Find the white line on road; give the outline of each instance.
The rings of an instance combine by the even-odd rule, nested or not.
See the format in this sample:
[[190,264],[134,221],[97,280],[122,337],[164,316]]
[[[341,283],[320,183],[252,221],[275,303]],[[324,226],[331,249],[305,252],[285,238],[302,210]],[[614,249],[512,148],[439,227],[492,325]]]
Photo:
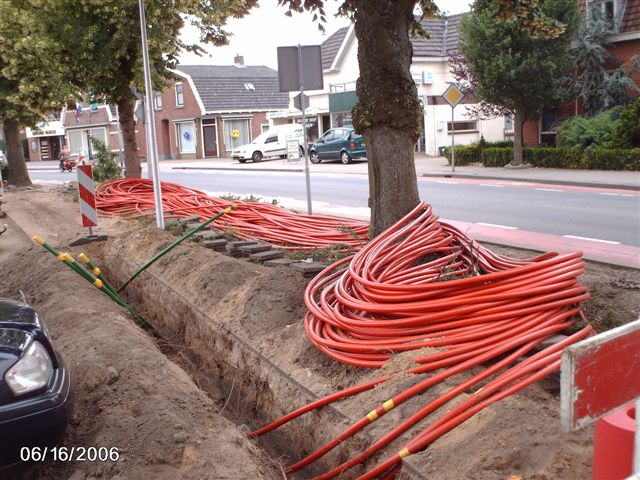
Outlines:
[[600,192],[599,194],[601,195],[612,196],[631,197],[633,197],[636,196],[632,194],[628,194],[610,193]]
[[449,184],[459,184],[459,182],[451,181],[436,181],[436,183]]
[[584,237],[571,235],[563,235],[563,237],[568,238],[597,242],[609,244],[619,245],[621,243],[620,242],[597,239],[588,237]]
[[504,188],[504,185],[485,184],[484,184],[479,184],[479,186],[490,187],[500,188]]
[[476,224],[486,226],[498,228],[513,230],[517,230],[518,229],[517,227],[501,225],[497,224],[485,223],[481,222],[477,222]]
[[541,191],[559,192],[564,192],[564,190],[558,189],[539,188],[536,188],[536,190]]

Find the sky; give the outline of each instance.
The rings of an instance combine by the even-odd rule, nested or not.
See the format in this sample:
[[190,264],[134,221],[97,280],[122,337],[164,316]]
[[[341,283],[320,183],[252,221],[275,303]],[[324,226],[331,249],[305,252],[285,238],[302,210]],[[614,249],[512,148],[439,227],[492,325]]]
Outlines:
[[[318,45],[339,28],[350,25],[344,17],[335,17],[340,1],[336,0],[326,0],[325,7],[327,21],[325,25],[326,33],[320,32],[316,23],[312,22],[312,15],[306,13],[300,14],[294,13],[292,17],[285,16],[286,8],[278,6],[277,0],[260,0],[260,6],[252,10],[250,14],[241,19],[230,19],[225,29],[232,33],[229,45],[221,47],[202,45],[208,55],[202,56],[186,53],[180,57],[180,64],[232,65],[236,54],[242,55],[246,65],[265,65],[277,70],[277,46],[310,45]],[[435,0],[441,11],[451,14],[460,13],[469,10],[470,0]],[[198,42],[198,30],[189,26],[183,29],[182,36],[183,40],[190,43]]]

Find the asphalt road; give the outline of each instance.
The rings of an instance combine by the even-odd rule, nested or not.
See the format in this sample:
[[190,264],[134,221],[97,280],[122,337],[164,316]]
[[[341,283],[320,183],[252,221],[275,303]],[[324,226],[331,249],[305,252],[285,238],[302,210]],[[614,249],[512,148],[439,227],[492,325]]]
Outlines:
[[[559,236],[571,236],[635,246],[640,246],[640,197],[637,192],[614,191],[596,188],[573,187],[476,180],[448,182],[419,178],[419,187],[421,198],[432,205],[436,214],[445,219],[491,225],[507,229],[516,229]],[[239,194],[250,194],[306,200],[304,175],[299,173],[249,172],[226,172],[211,170],[172,170],[162,172],[160,178],[210,192],[227,192]],[[313,200],[346,207],[367,207],[368,181],[365,175],[312,174],[312,188]],[[52,182],[75,179],[75,175],[33,170],[29,172],[32,179]]]

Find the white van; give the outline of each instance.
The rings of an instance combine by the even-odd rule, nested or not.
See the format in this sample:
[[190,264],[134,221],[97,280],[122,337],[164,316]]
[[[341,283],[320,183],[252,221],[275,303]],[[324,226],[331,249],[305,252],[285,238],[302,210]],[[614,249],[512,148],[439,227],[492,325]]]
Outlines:
[[300,148],[301,156],[303,155],[303,129],[301,124],[286,124],[273,127],[267,131],[262,133],[250,143],[234,149],[231,154],[232,158],[244,163],[250,159],[254,162],[260,162],[263,158],[279,156],[286,159],[287,151],[287,140],[297,140]]

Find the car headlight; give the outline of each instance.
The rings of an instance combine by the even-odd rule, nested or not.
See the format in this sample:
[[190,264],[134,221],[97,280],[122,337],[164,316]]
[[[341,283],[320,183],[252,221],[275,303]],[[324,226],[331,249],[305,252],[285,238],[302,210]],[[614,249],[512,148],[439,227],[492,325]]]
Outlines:
[[15,395],[21,395],[41,388],[47,385],[53,373],[53,367],[51,359],[45,348],[38,341],[33,341],[29,347],[17,363],[12,366],[5,374],[5,381]]

